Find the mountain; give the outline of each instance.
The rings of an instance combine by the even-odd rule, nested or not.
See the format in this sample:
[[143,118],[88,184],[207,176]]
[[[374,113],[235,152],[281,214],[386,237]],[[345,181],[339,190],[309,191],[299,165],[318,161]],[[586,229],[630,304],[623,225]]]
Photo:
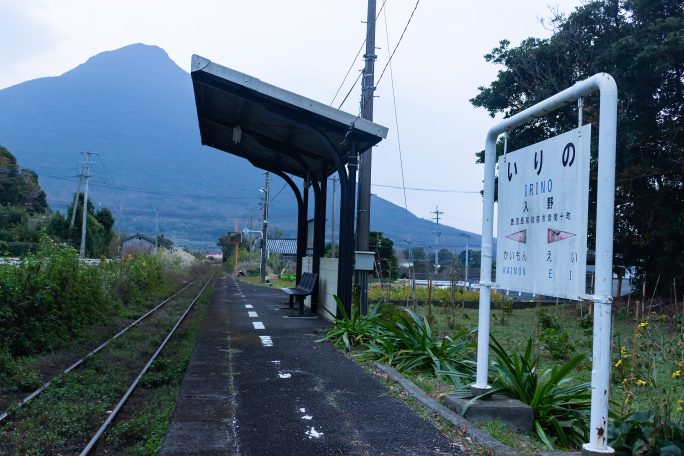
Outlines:
[[[235,222],[239,221],[241,230],[251,219],[255,230],[260,222],[259,189],[264,183],[262,172],[243,159],[201,145],[190,76],[173,62],[160,47],[135,44],[120,49],[101,53],[60,76],[36,79],[0,90],[0,144],[10,150],[24,166],[37,172],[52,208],[63,211],[71,199],[76,187],[81,152],[87,149],[97,153],[91,171],[89,195],[95,204],[109,207],[117,218],[116,229],[121,231],[155,233],[155,209],[159,210],[159,230],[178,244],[199,248],[212,248],[221,234],[235,229]],[[402,208],[375,196],[372,202],[372,228],[394,239],[400,249],[405,238],[426,247],[433,244],[434,223],[406,213]],[[287,235],[295,235],[296,207],[294,197],[281,179],[273,177],[269,216],[271,224]],[[465,243],[462,231],[442,225],[440,244],[457,252]],[[479,235],[471,235],[471,246],[479,247]]]

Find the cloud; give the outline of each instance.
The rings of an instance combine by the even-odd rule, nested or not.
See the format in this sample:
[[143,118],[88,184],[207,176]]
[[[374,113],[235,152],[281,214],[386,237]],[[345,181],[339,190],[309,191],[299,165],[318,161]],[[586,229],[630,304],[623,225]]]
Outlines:
[[56,37],[55,30],[40,18],[36,13],[42,5],[42,1],[29,1],[18,2],[10,0],[0,0],[0,40],[3,44],[2,56],[3,66],[3,71],[0,77],[0,87],[4,87],[7,83],[18,82],[14,80],[18,74],[23,72],[20,68],[35,58],[38,53],[42,54],[53,50]]

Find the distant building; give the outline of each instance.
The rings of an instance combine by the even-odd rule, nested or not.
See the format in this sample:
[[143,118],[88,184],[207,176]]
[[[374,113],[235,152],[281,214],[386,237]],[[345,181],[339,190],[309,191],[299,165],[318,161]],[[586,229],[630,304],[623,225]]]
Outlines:
[[222,260],[223,256],[221,252],[214,252],[206,255],[206,258],[216,260]]
[[267,249],[268,255],[272,254],[278,254],[285,258],[296,258],[297,250],[297,239],[267,239]]
[[122,257],[129,255],[150,252],[154,251],[155,247],[155,241],[147,236],[138,233],[132,236],[122,239],[120,251]]

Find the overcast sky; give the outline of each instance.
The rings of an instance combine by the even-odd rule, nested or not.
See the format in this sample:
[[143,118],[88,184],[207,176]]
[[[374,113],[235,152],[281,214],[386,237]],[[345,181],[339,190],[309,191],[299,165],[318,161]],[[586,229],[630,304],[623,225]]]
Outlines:
[[[365,37],[366,0],[99,0],[0,0],[0,89],[34,78],[62,74],[95,54],[137,42],[161,46],[179,66],[189,72],[190,58],[194,53],[277,86],[329,104]],[[392,61],[399,130],[395,124],[391,77],[389,69],[378,86],[374,120],[390,129],[388,137],[373,152],[373,183],[383,185],[402,186],[397,136],[401,139],[406,187],[457,190],[471,193],[407,191],[408,209],[420,217],[431,218],[436,205],[443,211],[443,222],[449,225],[479,233],[481,225],[481,196],[483,166],[474,164],[474,153],[484,147],[484,136],[494,122],[484,110],[472,108],[468,100],[477,94],[477,87],[490,84],[499,68],[485,62],[483,56],[505,38],[516,44],[528,36],[547,37],[550,33],[539,20],[550,16],[551,7],[570,13],[582,0],[422,0]],[[376,80],[416,4],[415,0],[388,0],[377,26]],[[371,191],[403,207],[402,191],[376,186]],[[364,64],[359,58],[333,106],[338,107]],[[358,114],[360,91],[356,86],[342,109]],[[377,0],[379,9],[384,0]]]

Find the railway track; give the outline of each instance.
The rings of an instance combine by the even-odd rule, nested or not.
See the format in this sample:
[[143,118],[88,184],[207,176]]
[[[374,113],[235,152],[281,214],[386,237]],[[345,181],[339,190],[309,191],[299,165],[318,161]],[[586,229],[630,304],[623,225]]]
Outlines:
[[[131,395],[144,375],[150,368],[155,360],[191,311],[202,294],[214,278],[215,274],[211,273],[198,278],[188,284],[164,300],[110,338],[73,363],[54,377],[50,379],[30,394],[21,400],[20,404],[14,406],[8,411],[0,415],[0,425],[3,420],[11,421],[12,416],[19,409],[41,395],[58,378],[64,379],[64,375],[74,371],[90,359],[97,359],[96,355],[112,344],[117,339],[124,341],[119,344],[128,343],[124,335],[132,333],[132,329],[138,329],[137,333],[153,330],[159,332],[161,327],[170,319],[175,322],[164,338],[150,357],[111,412],[108,411],[108,416],[80,454],[86,455],[96,446],[98,441],[108,428]],[[182,302],[174,303],[175,307],[165,309],[171,303],[177,300],[181,294],[193,285],[198,283],[203,286],[193,297],[188,305],[178,308]],[[163,321],[154,321],[153,315],[158,314],[164,308],[165,315],[156,318]],[[135,341],[135,334],[127,337]],[[178,318],[171,318],[172,313]]]

